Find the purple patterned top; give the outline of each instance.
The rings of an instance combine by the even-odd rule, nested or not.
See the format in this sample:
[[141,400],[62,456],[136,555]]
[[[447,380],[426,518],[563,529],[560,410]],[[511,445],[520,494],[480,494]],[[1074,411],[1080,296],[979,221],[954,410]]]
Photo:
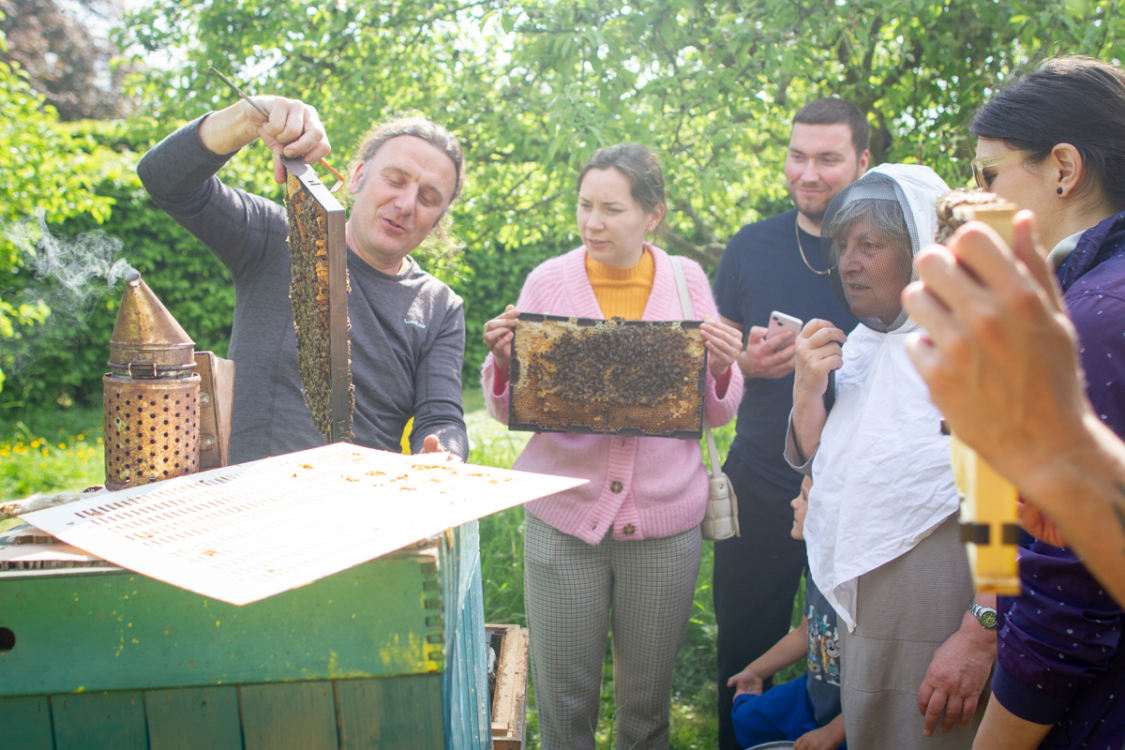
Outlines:
[[[1125,740],[1125,614],[1070,550],[1035,541],[1020,552],[1020,574],[1024,592],[1020,597],[999,599],[998,666],[992,683],[995,696],[1008,711],[1030,722],[1055,725],[1039,747],[1043,749],[1082,748],[1120,750]],[[1120,436],[1125,437],[1125,215],[1123,211],[1085,232],[1057,273],[1078,334],[1081,358],[1088,382],[1087,393],[1098,415]]]

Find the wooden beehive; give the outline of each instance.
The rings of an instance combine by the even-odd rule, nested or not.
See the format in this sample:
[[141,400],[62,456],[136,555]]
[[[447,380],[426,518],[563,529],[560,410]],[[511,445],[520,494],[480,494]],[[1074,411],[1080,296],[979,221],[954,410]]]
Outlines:
[[483,750],[491,745],[477,522],[438,537],[265,600],[237,607],[118,568],[0,571],[0,747],[16,750],[165,750],[171,748],[317,750],[394,748],[398,750]]
[[697,321],[658,322],[614,319],[610,321],[521,313],[513,338],[510,383],[509,429],[516,430],[647,436],[699,439],[702,435],[707,353]]

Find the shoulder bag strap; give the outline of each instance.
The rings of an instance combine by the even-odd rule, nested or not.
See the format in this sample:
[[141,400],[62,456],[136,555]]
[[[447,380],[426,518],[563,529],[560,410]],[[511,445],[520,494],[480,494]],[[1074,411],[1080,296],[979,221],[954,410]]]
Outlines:
[[[669,256],[673,269],[675,281],[684,320],[691,320],[694,316],[693,310],[681,256]],[[710,426],[705,426],[704,431],[709,457],[711,477],[717,479],[721,474],[719,469],[718,452]]]

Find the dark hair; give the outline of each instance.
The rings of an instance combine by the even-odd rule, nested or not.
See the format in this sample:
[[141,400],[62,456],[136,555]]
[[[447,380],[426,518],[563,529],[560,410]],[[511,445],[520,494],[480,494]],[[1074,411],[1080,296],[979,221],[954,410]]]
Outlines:
[[[361,163],[365,163],[375,156],[381,147],[391,139],[401,136],[411,136],[422,139],[443,153],[452,161],[455,168],[455,185],[447,206],[436,226],[436,245],[451,254],[463,246],[451,235],[448,208],[455,202],[461,191],[464,172],[464,156],[460,145],[455,136],[443,127],[419,115],[406,115],[381,124],[375,124],[362,138],[348,167],[349,180]],[[371,173],[365,171],[359,187],[365,183]],[[344,199],[350,205],[350,193]]]
[[853,102],[833,97],[814,100],[801,107],[793,117],[793,124],[824,125],[845,124],[849,127],[858,159],[869,147],[870,135],[870,125],[865,116]]
[[[661,166],[656,156],[647,148],[639,143],[627,142],[597,150],[588,160],[579,173],[576,190],[580,190],[584,177],[591,169],[615,169],[630,180],[632,196],[647,214],[655,211],[657,206],[665,203],[664,181]],[[665,225],[663,217],[657,232]]]
[[999,140],[1013,150],[1031,150],[1030,163],[1040,163],[1060,143],[1071,144],[1078,150],[1086,170],[1080,189],[1084,191],[1099,185],[1108,202],[1118,210],[1125,206],[1125,75],[1115,67],[1087,57],[1069,56],[1045,60],[1037,69],[1021,72],[975,115],[969,130],[972,137]]
[[384,123],[375,125],[365,134],[356,150],[356,154],[349,167],[349,174],[354,174],[354,170],[360,163],[369,161],[387,141],[397,137],[407,135],[422,139],[446,155],[455,165],[455,183],[453,192],[449,200],[450,205],[455,201],[461,190],[463,180],[464,160],[462,149],[455,136],[443,127],[421,116],[406,116]]

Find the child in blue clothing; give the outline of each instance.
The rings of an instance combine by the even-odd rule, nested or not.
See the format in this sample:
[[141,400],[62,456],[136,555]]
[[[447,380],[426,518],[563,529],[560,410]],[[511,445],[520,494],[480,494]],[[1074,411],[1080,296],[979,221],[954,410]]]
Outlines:
[[[801,624],[739,673],[730,678],[728,686],[737,688],[731,717],[736,737],[743,748],[776,741],[793,741],[796,750],[846,750],[844,725],[841,711],[839,669],[839,642],[835,612],[821,594],[811,577],[806,577],[806,610]],[[763,692],[764,681],[780,670],[798,662],[807,657],[808,670],[806,675]],[[804,520],[807,511],[810,480],[806,479],[800,495],[791,502],[794,512],[792,537],[802,541]]]

